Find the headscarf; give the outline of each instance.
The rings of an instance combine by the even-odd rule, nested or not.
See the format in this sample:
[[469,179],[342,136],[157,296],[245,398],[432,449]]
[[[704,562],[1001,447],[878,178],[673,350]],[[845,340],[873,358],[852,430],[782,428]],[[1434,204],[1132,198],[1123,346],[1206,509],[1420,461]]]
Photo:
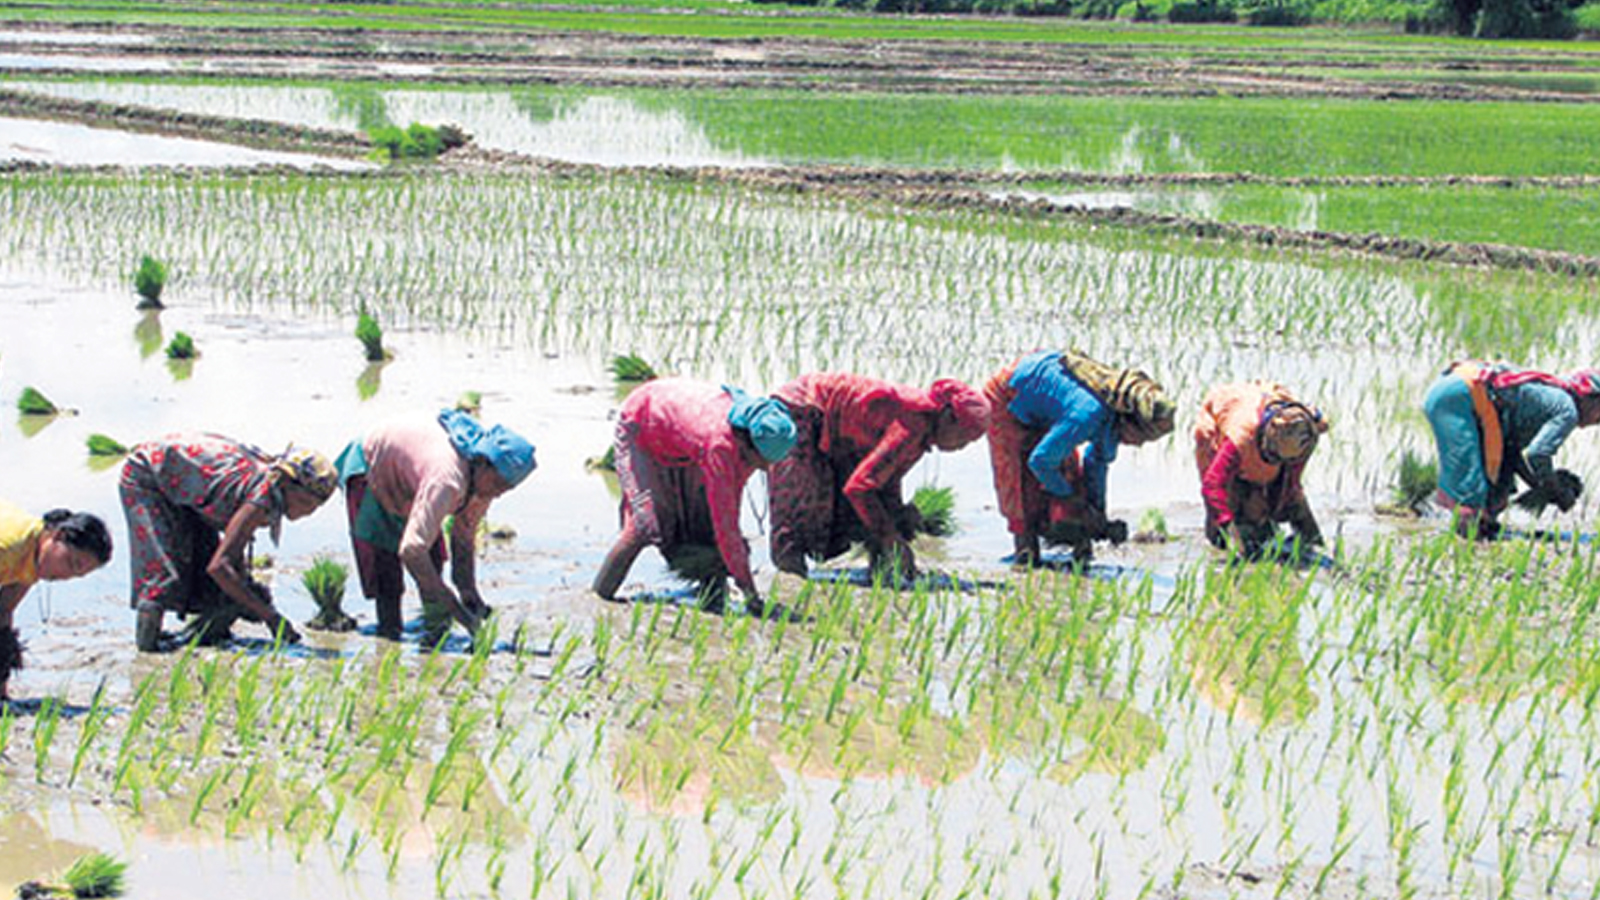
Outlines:
[[1166,394],[1162,386],[1141,369],[1116,368],[1097,361],[1077,349],[1062,351],[1061,363],[1068,373],[1100,398],[1123,422],[1136,430],[1148,441],[1164,436],[1174,430],[1176,405]]
[[1261,450],[1269,460],[1279,462],[1294,462],[1307,458],[1314,449],[1320,434],[1328,430],[1329,422],[1318,408],[1295,401],[1278,401],[1269,404],[1264,408],[1258,433]]
[[795,444],[797,437],[796,428],[786,405],[780,400],[770,397],[753,397],[737,388],[724,385],[723,390],[734,400],[727,417],[729,425],[747,432],[760,455],[769,462],[776,462],[785,458]]
[[515,487],[537,468],[534,446],[520,435],[498,424],[486,429],[471,415],[456,409],[445,409],[440,412],[438,419],[458,453],[469,459],[481,459],[491,464],[510,487]]
[[[1600,395],[1600,369],[1592,368],[1579,369],[1562,376],[1555,375],[1530,369],[1524,369],[1510,363],[1501,362],[1497,363],[1479,363],[1483,379],[1497,391],[1530,383],[1538,383],[1563,389],[1578,400]],[[1456,367],[1453,363],[1450,372]]]
[[281,479],[291,483],[317,498],[319,502],[328,500],[338,485],[339,472],[324,455],[314,450],[291,446],[286,452],[271,462],[271,469]]
[[982,393],[965,383],[954,379],[938,379],[931,385],[928,392],[930,398],[939,409],[948,408],[952,413],[960,444],[966,444],[976,440],[987,431],[991,415],[991,404]]

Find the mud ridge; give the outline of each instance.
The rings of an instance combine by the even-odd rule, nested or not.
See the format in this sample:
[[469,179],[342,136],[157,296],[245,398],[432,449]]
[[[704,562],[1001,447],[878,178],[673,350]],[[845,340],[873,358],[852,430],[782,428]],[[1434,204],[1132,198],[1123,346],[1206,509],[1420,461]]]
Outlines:
[[347,157],[359,157],[370,151],[371,146],[364,136],[351,132],[317,129],[262,120],[242,119],[152,109],[146,107],[52,97],[0,88],[0,114],[117,128],[134,132],[226,142],[263,149],[311,152]]

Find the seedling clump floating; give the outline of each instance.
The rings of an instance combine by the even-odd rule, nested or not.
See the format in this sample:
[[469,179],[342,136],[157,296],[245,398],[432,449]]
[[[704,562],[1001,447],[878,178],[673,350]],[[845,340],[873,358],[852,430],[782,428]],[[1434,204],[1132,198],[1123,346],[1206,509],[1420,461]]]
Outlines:
[[380,363],[390,359],[391,355],[384,346],[382,328],[375,318],[364,309],[359,312],[355,335],[362,344],[367,362]]
[[161,298],[168,276],[167,268],[163,263],[148,255],[143,255],[134,274],[134,286],[141,299],[138,308],[143,309],[163,309]]
[[25,386],[22,391],[17,401],[17,410],[24,416],[52,416],[60,414],[63,410],[57,406],[37,389],[31,386]]
[[198,353],[191,335],[180,331],[175,333],[166,348],[166,355],[169,360],[185,361],[197,359]]

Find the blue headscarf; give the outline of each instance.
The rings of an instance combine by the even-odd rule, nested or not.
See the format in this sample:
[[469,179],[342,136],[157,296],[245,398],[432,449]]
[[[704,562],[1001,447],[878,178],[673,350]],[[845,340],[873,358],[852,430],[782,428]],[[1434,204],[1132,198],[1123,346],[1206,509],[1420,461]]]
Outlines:
[[740,389],[724,385],[722,389],[732,397],[733,403],[728,415],[728,424],[747,432],[760,455],[769,462],[776,462],[786,457],[796,442],[796,428],[786,405],[780,400],[769,397],[752,397]]
[[455,409],[446,409],[440,412],[438,420],[457,451],[469,459],[480,458],[490,463],[510,487],[515,487],[536,469],[535,448],[526,439],[499,424],[487,429],[469,414]]

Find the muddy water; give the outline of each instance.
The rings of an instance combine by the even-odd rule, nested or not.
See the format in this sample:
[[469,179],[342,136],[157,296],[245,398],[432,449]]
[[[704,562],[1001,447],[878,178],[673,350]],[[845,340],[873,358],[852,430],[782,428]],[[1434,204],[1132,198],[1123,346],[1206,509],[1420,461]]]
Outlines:
[[210,167],[271,165],[301,168],[325,167],[343,171],[353,171],[374,168],[373,164],[337,158],[251,149],[217,142],[143,134],[66,123],[14,118],[0,118],[0,159],[67,165],[121,165],[135,168],[150,166],[185,166]]
[[[540,470],[489,513],[518,534],[479,563],[487,599],[547,641],[559,627],[590,637],[660,607],[597,608],[580,594],[614,533],[615,497],[582,463],[605,448],[617,400],[604,371],[609,353],[633,348],[697,375],[767,388],[822,360],[920,381],[946,365],[973,380],[1030,345],[1086,342],[1093,349],[1165,347],[1150,363],[1190,406],[1210,380],[1262,371],[1314,389],[1338,428],[1311,473],[1312,500],[1358,544],[1380,529],[1364,511],[1382,490],[1387,444],[1416,437],[1415,400],[1450,337],[1423,282],[1388,272],[1163,248],[1108,248],[1092,241],[877,220],[844,207],[644,185],[425,181],[392,195],[386,186],[270,183],[238,195],[161,180],[120,186],[16,183],[0,277],[0,402],[30,384],[79,414],[41,423],[0,416],[0,495],[34,509],[61,504],[100,512],[123,541],[112,472],[88,469],[82,441],[98,431],[128,443],[174,430],[204,427],[278,449],[293,439],[332,453],[369,424],[483,391],[485,418],[521,429],[539,446]],[[194,780],[151,795],[145,812],[94,801],[104,785],[64,789],[62,745],[41,789],[18,790],[0,833],[0,873],[50,866],[90,845],[133,860],[132,881],[183,898],[260,892],[289,896],[488,896],[497,863],[506,894],[626,896],[640,883],[666,894],[825,896],[1043,894],[1136,896],[1147,883],[1166,885],[1195,862],[1250,874],[1240,896],[1273,896],[1275,872],[1301,857],[1318,866],[1348,840],[1334,883],[1398,894],[1388,815],[1417,832],[1411,879],[1435,894],[1467,884],[1476,896],[1498,877],[1493,839],[1465,855],[1468,874],[1450,880],[1437,760],[1454,739],[1382,732],[1385,722],[1443,720],[1442,688],[1421,672],[1397,688],[1377,685],[1383,658],[1345,651],[1365,596],[1319,584],[1298,619],[1178,593],[1183,567],[1204,557],[1187,447],[1180,438],[1122,455],[1110,486],[1114,514],[1161,508],[1181,541],[1109,552],[1095,580],[1053,579],[1031,589],[1071,610],[1096,595],[1149,591],[1108,619],[1073,623],[1074,634],[1109,634],[1093,683],[957,685],[959,650],[929,674],[923,715],[908,716],[904,685],[838,682],[839,717],[811,716],[811,731],[783,727],[772,702],[749,728],[729,731],[738,685],[679,645],[642,669],[621,668],[572,718],[527,709],[555,662],[548,650],[519,681],[497,653],[490,685],[511,691],[511,749],[466,766],[477,800],[423,809],[443,740],[419,741],[420,769],[395,784],[368,783],[329,828],[284,825],[305,774],[284,766],[284,792],[230,825],[223,804],[198,804]],[[173,658],[133,659],[123,557],[105,571],[33,593],[17,616],[35,661],[12,685],[25,698],[61,689],[81,708],[101,678],[125,717],[139,676],[171,674]],[[1536,828],[1536,804],[1552,804],[1562,828],[1580,820],[1589,724],[1564,731],[1537,755],[1515,731],[1536,701],[1517,695],[1497,725],[1489,702],[1448,707],[1474,767],[1509,745],[1501,775],[1467,789],[1467,813]],[[955,485],[962,533],[922,555],[954,570],[998,581],[1008,541],[989,497],[985,448],[932,457],[907,480]],[[274,566],[278,600],[297,621],[313,611],[295,575],[318,552],[349,559],[338,509],[287,526]],[[1584,896],[1600,863],[1535,842],[1517,895]],[[159,319],[135,312],[126,274],[140,250],[160,253],[176,272]],[[384,314],[395,360],[375,372],[363,362],[348,310],[364,299]],[[21,717],[6,759],[13,782],[31,781],[35,716]],[[404,275],[359,263],[374,235],[426,265]],[[310,639],[359,670],[381,664],[368,637]],[[1379,340],[1361,344],[1352,293],[1389,302]],[[193,335],[202,355],[189,372],[170,369],[158,348],[178,330]],[[306,654],[270,662],[303,686],[336,664]],[[1280,297],[1293,294],[1324,328],[1278,331]],[[1497,783],[1532,759],[1557,776],[1532,782],[1524,801]],[[992,593],[950,599],[986,622],[1004,613]],[[761,564],[764,503],[748,497],[744,525]],[[647,554],[630,590],[664,586],[659,560]],[[1177,284],[1211,290],[1197,308],[1166,307]],[[1565,321],[1578,346],[1593,346],[1591,316]],[[812,710],[832,701],[830,681],[797,694]],[[1597,454],[1581,433],[1569,455],[1588,473]],[[744,298],[783,297],[789,319]],[[687,702],[705,683],[719,688],[703,706]],[[1340,835],[1339,809],[1355,810],[1354,831]],[[860,298],[889,296],[908,305],[881,309]],[[1243,673],[1270,671],[1276,694]],[[734,662],[779,657],[748,647]],[[839,328],[871,337],[840,347]],[[255,761],[234,748],[228,769]]]

